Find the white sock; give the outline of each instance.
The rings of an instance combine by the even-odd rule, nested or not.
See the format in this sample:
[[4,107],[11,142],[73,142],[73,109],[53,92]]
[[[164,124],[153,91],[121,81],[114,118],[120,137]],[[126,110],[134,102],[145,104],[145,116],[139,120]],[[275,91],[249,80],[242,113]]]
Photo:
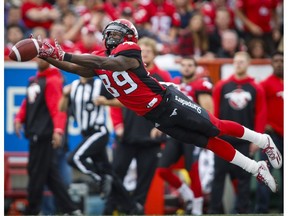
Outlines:
[[183,183],[182,184],[177,190],[179,191],[179,192],[184,201],[186,202],[190,200],[193,200],[194,196],[193,191],[189,188],[187,184]]
[[194,198],[193,202],[192,206],[193,204],[192,213],[194,215],[202,215],[203,213],[203,206],[204,198],[202,197],[196,197],[198,198]]
[[231,162],[231,163],[236,165],[242,168],[248,172],[253,174],[253,175],[257,173],[258,171],[259,166],[257,162],[256,161],[249,158],[243,155],[243,154],[236,150],[236,153],[234,157]]
[[244,133],[242,137],[239,138],[246,140],[247,140],[255,144],[261,148],[265,148],[268,143],[267,140],[267,136],[264,134],[259,133],[249,129],[245,127],[244,128]]

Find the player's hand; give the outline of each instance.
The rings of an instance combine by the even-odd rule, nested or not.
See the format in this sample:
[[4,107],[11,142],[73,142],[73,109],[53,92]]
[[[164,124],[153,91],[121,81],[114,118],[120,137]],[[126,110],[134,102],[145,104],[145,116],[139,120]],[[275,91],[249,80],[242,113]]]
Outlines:
[[62,146],[62,134],[58,133],[59,132],[54,132],[52,136],[52,144],[54,149],[58,148]]
[[56,53],[58,60],[63,61],[65,53],[62,48],[59,44],[56,38],[55,41]]
[[14,125],[15,132],[18,138],[21,138],[22,124],[21,122],[17,121],[16,122],[15,120]]
[[51,43],[46,42],[45,41],[39,51],[39,57],[44,59],[50,57],[57,60],[62,61],[64,61],[63,60],[65,53],[60,45],[59,45],[57,40],[55,38],[55,47],[50,44]]
[[40,47],[38,57],[46,59],[44,58],[46,58],[50,57],[56,59],[56,54],[55,54],[56,52],[55,47],[53,47],[50,43],[46,41],[46,42],[43,43],[41,49]]

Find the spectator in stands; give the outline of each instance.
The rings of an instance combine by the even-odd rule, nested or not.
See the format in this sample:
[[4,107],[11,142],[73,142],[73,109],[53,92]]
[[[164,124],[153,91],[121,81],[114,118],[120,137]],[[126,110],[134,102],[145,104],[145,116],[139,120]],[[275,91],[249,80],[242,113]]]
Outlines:
[[231,17],[229,12],[226,7],[221,7],[216,10],[215,21],[215,26],[212,32],[209,33],[209,51],[210,51],[215,54],[217,53],[218,49],[222,48],[221,47],[221,41],[223,32],[230,29],[229,25],[230,23]]
[[236,0],[236,8],[235,12],[237,16],[242,22],[244,26],[244,37],[247,44],[250,40],[254,38],[263,38],[267,50],[269,56],[276,50],[275,43],[279,41],[281,37],[280,28],[279,18],[276,12],[278,1],[264,0],[261,1],[257,0]]
[[233,58],[236,52],[237,52],[240,50],[239,45],[239,38],[235,30],[226,30],[222,32],[221,42],[221,46],[218,50],[216,54],[216,57],[221,58]]
[[22,30],[23,31],[27,30],[26,29],[25,25],[22,19],[21,12],[21,8],[17,6],[11,5],[12,6],[8,7],[7,15],[7,19],[5,23],[5,27],[12,25],[18,25]]
[[255,39],[250,40],[247,47],[248,48],[247,52],[248,52],[252,59],[257,59],[268,58],[267,51],[266,53],[265,45],[263,40],[259,38],[255,38]]
[[186,31],[181,31],[181,35],[180,33],[179,38],[178,44],[176,48],[176,54],[183,56],[193,56],[196,58],[202,57],[208,51],[209,45],[208,35],[207,34],[203,17],[200,13],[194,13],[189,22],[189,26],[184,30]]
[[61,212],[71,215],[82,215],[80,210],[78,210],[76,205],[70,198],[62,178],[59,173],[56,155],[57,148],[60,148],[62,144],[62,136],[65,131],[66,119],[66,114],[59,111],[57,106],[62,94],[62,85],[63,79],[59,70],[51,67],[49,63],[41,59],[37,58],[38,70],[36,76],[29,80],[26,97],[23,101],[20,109],[15,118],[15,131],[19,138],[23,123],[25,127],[25,136],[29,141],[29,152],[28,173],[29,177],[28,188],[28,205],[25,211],[24,215],[37,215],[40,211],[40,207],[43,195],[44,186],[47,185],[61,204]]
[[152,33],[157,34],[160,41],[164,47],[163,47],[161,52],[164,53],[170,52],[171,45],[174,45],[176,42],[177,35],[180,24],[180,17],[176,10],[175,6],[166,0],[149,0],[148,2],[139,6],[139,10],[134,14],[135,22],[138,26],[140,24],[148,30],[154,32]]
[[103,4],[103,9],[106,13],[109,16],[110,20],[114,20],[119,19],[124,10],[129,10],[132,12],[132,16],[133,16],[134,10],[133,6],[129,1],[115,0],[106,0]]
[[72,41],[65,39],[65,34],[66,30],[64,24],[60,22],[53,23],[50,30],[50,37],[49,39],[51,44],[54,44],[54,40],[56,37],[58,42],[63,48],[63,50],[73,52],[75,51],[75,45]]
[[[283,80],[284,74],[283,61],[284,61],[282,52],[276,52],[271,56],[273,70],[273,74],[260,83],[264,89],[266,96],[268,118],[265,127],[265,132],[269,134],[273,137],[278,148],[281,153],[283,153],[284,135],[284,79]],[[256,206],[255,213],[264,214],[269,213],[269,208],[271,205],[271,193],[264,188],[262,184],[258,183],[257,185],[256,198]],[[278,195],[279,201],[276,205],[279,213],[283,213],[283,167],[280,170],[280,182],[277,183],[280,185],[279,196]],[[267,158],[262,151],[260,158],[267,160]]]
[[205,23],[206,27],[207,25],[207,30],[210,34],[211,31],[212,33],[215,27],[216,15],[216,13],[217,9],[221,8],[225,8],[228,12],[230,15],[229,24],[229,28],[233,29],[235,28],[234,17],[234,11],[230,6],[228,3],[230,1],[224,0],[210,0],[212,1],[207,1],[202,4],[200,10],[204,17]]
[[[153,138],[150,137],[150,133],[154,126],[151,122],[137,115],[132,111],[126,108],[111,108],[112,118],[117,138],[117,142],[114,149],[113,168],[123,181],[132,160],[135,157],[137,164],[137,183],[136,188],[133,192],[131,197],[144,206],[147,195],[158,161],[158,155],[160,151],[160,146],[163,141],[164,136]],[[154,60],[158,53],[156,47],[156,41],[149,38],[143,38],[138,41],[138,43],[142,50],[141,54],[143,61],[146,65],[147,70],[149,71],[151,76],[160,81],[170,82],[171,78],[169,72],[161,69],[155,64]],[[120,200],[115,200],[115,195],[112,193],[110,198],[107,203],[105,213],[107,214],[111,214]]]
[[73,4],[72,5],[70,0],[56,0],[54,4],[53,5],[54,8],[59,12],[60,16],[58,21],[62,21],[61,20],[64,14],[66,14],[66,13],[71,11],[75,12],[75,8]]
[[21,8],[22,12],[22,18],[24,22],[26,27],[30,30],[35,27],[40,26],[45,28],[46,29],[50,29],[50,28],[52,24],[55,20],[59,19],[60,15],[58,11],[54,9],[52,5],[44,0],[31,0],[27,1],[24,1]]
[[81,28],[81,39],[75,45],[75,52],[84,53],[91,53],[96,50],[102,49],[103,48],[103,44],[102,41],[98,41],[96,37],[97,30],[96,29],[93,25],[88,25]]
[[32,34],[33,36],[37,36],[40,40],[40,38],[44,41],[49,41],[48,34],[48,32],[42,27],[35,27],[34,29],[33,27]]
[[[228,78],[219,82],[216,84],[213,92],[213,96],[215,108],[215,116],[223,120],[231,120],[242,124],[249,128],[261,133],[264,131],[264,128],[266,116],[266,104],[265,95],[262,87],[258,84],[246,73],[250,62],[250,55],[246,52],[236,52],[233,60],[234,68],[234,74]],[[209,213],[218,214],[222,214],[224,213],[222,200],[224,191],[225,179],[228,173],[238,180],[235,207],[232,213],[241,214],[251,213],[250,198],[251,187],[250,189],[251,174],[236,166],[228,163],[217,156],[215,156],[215,170],[214,179],[212,184],[211,201],[210,199]],[[255,144],[248,141],[245,141],[227,136],[220,137],[232,144],[235,149],[248,157],[252,157],[258,149]]]
[[192,16],[193,16],[194,10],[194,9],[189,0],[174,0],[174,2],[176,9],[180,16],[181,23],[180,26],[180,30],[183,29],[184,29],[189,25],[189,21]]
[[64,14],[62,16],[62,22],[65,27],[65,31],[64,38],[66,40],[74,42],[72,43],[78,43],[76,42],[80,41],[81,35],[81,28],[89,24],[91,18],[88,14],[88,16],[82,16],[78,17],[78,16],[75,12],[70,10],[71,11],[68,11]]
[[10,53],[13,46],[22,39],[23,39],[24,35],[24,34],[21,28],[17,25],[11,25],[7,27],[6,34],[6,41],[7,41],[4,48],[4,58],[7,59],[8,59],[9,53]]
[[[189,144],[178,141],[172,138],[168,138],[168,139],[159,162],[157,171],[162,178],[169,184],[178,190],[185,203],[186,209],[186,214],[201,215],[203,214],[203,210],[204,200],[202,191],[201,180],[199,175],[198,160],[201,149],[190,144]],[[172,81],[179,85],[181,91],[185,93],[191,99],[210,112],[213,113],[212,85],[207,78],[202,77],[202,78],[197,77],[196,70],[197,64],[195,59],[191,58],[184,58],[180,61],[180,69],[181,77],[177,77]],[[178,176],[174,174],[172,165],[176,163],[181,157],[184,157],[185,164],[181,168],[185,167],[189,174],[191,181],[190,189],[186,184],[182,182]]]
[[[157,41],[158,42],[157,46],[159,45],[161,46],[160,42],[159,44],[160,39],[159,39],[158,35],[147,29],[142,25],[140,24],[135,24],[135,26],[138,32],[138,35],[139,39],[144,37],[148,37]],[[128,8],[124,8],[124,10],[123,10],[120,18],[122,19],[126,19],[133,23],[135,22],[134,20],[133,11]]]
[[[81,1],[75,4],[75,8],[76,12],[80,15],[84,15],[86,13],[92,13],[94,11],[95,7],[99,6],[98,5],[98,1],[96,0],[84,0],[82,1]],[[100,4],[102,4],[102,1],[100,1]]]
[[83,1],[75,7],[76,9],[77,14],[84,19],[84,25],[86,25],[90,24],[95,25],[95,26],[97,30],[102,32],[102,31],[107,24],[111,21],[110,17],[107,14],[105,10],[104,12],[103,1],[101,0],[102,1],[94,0],[85,0]]

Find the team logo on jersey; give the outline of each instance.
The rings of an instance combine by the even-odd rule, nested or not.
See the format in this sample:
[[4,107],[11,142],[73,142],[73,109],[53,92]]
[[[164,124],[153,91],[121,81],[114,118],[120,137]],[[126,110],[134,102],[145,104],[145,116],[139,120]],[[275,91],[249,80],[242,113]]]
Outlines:
[[41,92],[41,88],[40,87],[37,83],[34,83],[30,85],[27,90],[28,102],[30,103],[34,103],[36,99],[38,94]]
[[252,96],[250,92],[245,91],[242,89],[237,89],[233,91],[224,95],[224,98],[228,99],[228,102],[231,107],[236,110],[240,110],[243,109],[247,106],[248,102],[252,100]]
[[175,108],[170,115],[170,117],[178,115],[177,114],[177,108]]

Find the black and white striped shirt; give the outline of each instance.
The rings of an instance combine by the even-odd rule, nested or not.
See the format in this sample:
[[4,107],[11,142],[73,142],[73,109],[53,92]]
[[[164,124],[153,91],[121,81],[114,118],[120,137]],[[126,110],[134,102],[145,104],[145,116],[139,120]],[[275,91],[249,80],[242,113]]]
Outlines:
[[70,103],[72,107],[72,113],[79,126],[81,129],[82,134],[86,134],[98,130],[99,126],[105,124],[105,106],[96,106],[93,102],[100,94],[108,98],[111,98],[111,95],[107,91],[103,85],[100,79],[90,79],[85,83],[81,83],[80,79],[79,79],[72,82],[71,84]]

